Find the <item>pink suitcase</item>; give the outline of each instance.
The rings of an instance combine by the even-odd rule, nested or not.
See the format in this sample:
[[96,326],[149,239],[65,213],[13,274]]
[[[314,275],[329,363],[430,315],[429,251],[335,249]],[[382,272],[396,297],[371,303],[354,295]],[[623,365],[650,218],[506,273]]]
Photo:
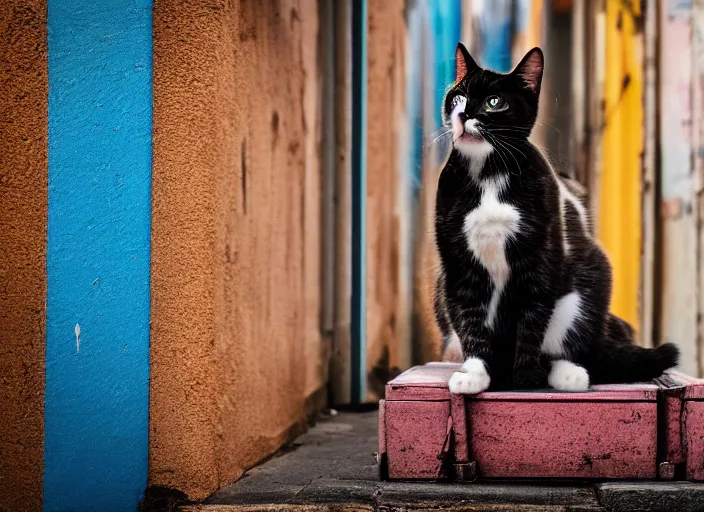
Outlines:
[[380,402],[378,460],[381,478],[393,480],[420,480],[494,478],[654,479],[704,479],[704,382],[674,372],[650,384],[596,386],[587,392],[567,393],[552,390],[520,392],[488,392],[473,396],[450,395],[447,382],[460,365],[452,363],[432,363],[410,369],[386,385],[386,399]]

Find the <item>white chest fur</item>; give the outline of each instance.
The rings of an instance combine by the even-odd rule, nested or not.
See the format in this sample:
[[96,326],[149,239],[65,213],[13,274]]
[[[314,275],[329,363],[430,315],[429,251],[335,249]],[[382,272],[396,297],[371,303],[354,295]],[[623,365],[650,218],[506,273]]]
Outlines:
[[488,272],[493,285],[492,295],[488,307],[485,323],[488,328],[493,328],[499,301],[504,288],[510,274],[510,270],[505,251],[505,242],[518,232],[520,224],[520,214],[513,206],[499,201],[499,193],[506,184],[506,178],[486,180],[482,182],[482,195],[479,206],[466,216],[464,222],[464,232],[470,252]]

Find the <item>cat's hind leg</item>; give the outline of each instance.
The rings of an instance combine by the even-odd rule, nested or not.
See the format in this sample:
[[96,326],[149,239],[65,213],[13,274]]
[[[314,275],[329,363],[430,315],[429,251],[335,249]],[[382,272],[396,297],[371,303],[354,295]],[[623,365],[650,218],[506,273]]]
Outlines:
[[579,292],[573,291],[556,300],[541,346],[541,352],[552,358],[552,365],[548,378],[548,384],[555,389],[566,391],[583,391],[589,387],[589,376],[585,368],[577,363],[579,348],[581,344],[580,335],[584,335],[581,324],[586,314],[584,300]]
[[555,389],[567,391],[583,391],[589,387],[590,379],[586,364],[593,347],[603,339],[611,292],[611,268],[605,255],[596,245],[580,256],[579,261],[572,265],[572,283],[571,290],[556,301],[540,350],[554,361],[547,382]]

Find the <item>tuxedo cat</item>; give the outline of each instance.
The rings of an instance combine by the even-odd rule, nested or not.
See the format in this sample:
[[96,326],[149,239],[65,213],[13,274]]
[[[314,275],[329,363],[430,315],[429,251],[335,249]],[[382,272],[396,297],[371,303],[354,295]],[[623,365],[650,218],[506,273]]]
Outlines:
[[679,352],[675,344],[664,344],[652,350],[634,345],[634,331],[628,323],[609,313],[613,273],[606,255],[591,234],[587,212],[573,185],[557,175],[539,149],[528,140],[537,116],[544,61],[540,48],[529,51],[511,74],[501,74],[480,68],[460,42],[456,54],[456,81],[444,99],[444,113],[452,134],[453,148],[439,179],[436,206],[436,240],[440,258],[435,303],[437,321],[448,343],[460,343],[465,364],[452,377],[449,384],[452,393],[478,393],[487,389],[553,388],[568,391],[586,390],[590,384],[648,381],[678,363]]

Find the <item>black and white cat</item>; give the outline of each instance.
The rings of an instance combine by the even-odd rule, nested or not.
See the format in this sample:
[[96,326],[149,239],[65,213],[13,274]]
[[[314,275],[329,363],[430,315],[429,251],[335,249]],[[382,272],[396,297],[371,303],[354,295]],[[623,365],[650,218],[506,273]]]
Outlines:
[[611,266],[603,250],[591,236],[587,211],[571,185],[555,173],[539,149],[527,140],[537,116],[544,61],[540,48],[531,49],[512,73],[502,75],[479,67],[460,43],[456,53],[456,81],[444,100],[444,112],[453,137],[453,149],[439,179],[436,207],[436,239],[441,262],[435,302],[437,321],[447,341],[460,341],[465,362],[449,381],[453,393],[476,393],[489,389],[552,388],[569,391],[586,390],[590,384],[648,381],[678,363],[679,351],[672,343],[648,350],[634,344],[634,330],[624,321],[609,313],[612,282]]

